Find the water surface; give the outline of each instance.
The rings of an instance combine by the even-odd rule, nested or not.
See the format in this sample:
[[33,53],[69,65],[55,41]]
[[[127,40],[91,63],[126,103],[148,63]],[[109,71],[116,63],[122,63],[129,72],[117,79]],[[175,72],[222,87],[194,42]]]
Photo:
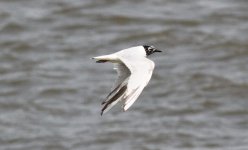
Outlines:
[[[215,1],[201,0],[184,1],[180,0],[154,0],[150,1],[142,0],[135,1],[91,0],[45,0],[41,1],[35,0],[0,0],[0,130],[0,150],[32,150],[36,149],[57,150],[91,150],[110,149],[161,150],[165,149],[178,150],[244,150],[248,148],[248,34],[248,3],[244,0],[219,0]],[[144,44],[151,44],[166,52],[158,55],[154,54],[151,59],[155,61],[156,65],[152,79],[139,98],[127,112],[123,113],[120,106],[114,108],[104,116],[100,117],[101,102],[111,88],[115,75],[111,64],[96,64],[89,58],[99,55],[114,52],[125,48]]]

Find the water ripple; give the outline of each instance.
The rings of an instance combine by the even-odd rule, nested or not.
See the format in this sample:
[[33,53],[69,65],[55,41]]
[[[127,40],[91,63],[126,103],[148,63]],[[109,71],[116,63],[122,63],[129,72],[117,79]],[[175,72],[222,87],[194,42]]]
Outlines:
[[[10,1],[2,0],[0,4],[0,98],[0,144],[2,149],[95,149],[162,149],[166,147],[173,150],[210,149],[219,150],[246,149],[248,136],[247,105],[248,90],[247,45],[247,2],[241,0],[213,1],[178,1],[172,0],[164,1],[160,0],[148,1],[120,1],[106,0],[98,1],[86,0],[62,1],[14,0]],[[115,75],[111,64],[97,64],[89,58],[99,55],[114,52],[128,47],[143,44],[149,44],[154,45],[165,52],[160,55],[154,55],[150,58],[155,61],[156,65],[152,79],[139,98],[127,112],[123,113],[120,106],[114,107],[106,116],[100,117],[101,102],[111,88]]]

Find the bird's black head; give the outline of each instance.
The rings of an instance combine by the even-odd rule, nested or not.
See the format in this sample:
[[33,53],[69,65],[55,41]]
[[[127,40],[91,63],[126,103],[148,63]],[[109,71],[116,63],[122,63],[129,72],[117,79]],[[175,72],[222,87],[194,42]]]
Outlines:
[[144,49],[145,49],[146,53],[147,56],[152,54],[156,52],[162,52],[162,51],[157,49],[153,46],[143,45]]

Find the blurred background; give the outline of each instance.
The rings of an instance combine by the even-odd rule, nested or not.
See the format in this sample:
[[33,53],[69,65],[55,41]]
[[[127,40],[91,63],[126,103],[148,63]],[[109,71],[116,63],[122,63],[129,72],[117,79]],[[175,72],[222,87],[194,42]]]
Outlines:
[[[0,0],[0,150],[125,150],[129,149],[138,150],[230,150],[248,150],[248,0],[138,0],[134,1],[130,0],[121,1],[113,0]],[[153,55],[149,58],[155,61],[156,65],[152,79],[139,98],[127,112],[123,113],[120,105],[115,107],[103,117],[100,117],[101,103],[110,90],[116,75],[111,64],[97,64],[89,58],[95,56],[112,53],[130,47],[145,44],[150,44],[165,52]]]

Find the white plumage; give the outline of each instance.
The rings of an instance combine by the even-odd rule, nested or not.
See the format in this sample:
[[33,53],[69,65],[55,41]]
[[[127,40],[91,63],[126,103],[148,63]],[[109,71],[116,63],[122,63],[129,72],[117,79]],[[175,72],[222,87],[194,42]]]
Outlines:
[[95,57],[92,57],[99,63],[110,62],[114,63],[114,68],[117,72],[118,77],[114,85],[112,90],[106,98],[102,103],[103,107],[101,112],[101,116],[102,115],[112,108],[115,104],[120,101],[124,102],[123,109],[125,111],[130,108],[130,107],[135,101],[141,93],[146,85],[147,85],[152,75],[155,66],[154,62],[145,57],[155,52],[162,52],[156,49],[152,46],[143,45],[145,46],[140,46],[128,48],[112,54]]

